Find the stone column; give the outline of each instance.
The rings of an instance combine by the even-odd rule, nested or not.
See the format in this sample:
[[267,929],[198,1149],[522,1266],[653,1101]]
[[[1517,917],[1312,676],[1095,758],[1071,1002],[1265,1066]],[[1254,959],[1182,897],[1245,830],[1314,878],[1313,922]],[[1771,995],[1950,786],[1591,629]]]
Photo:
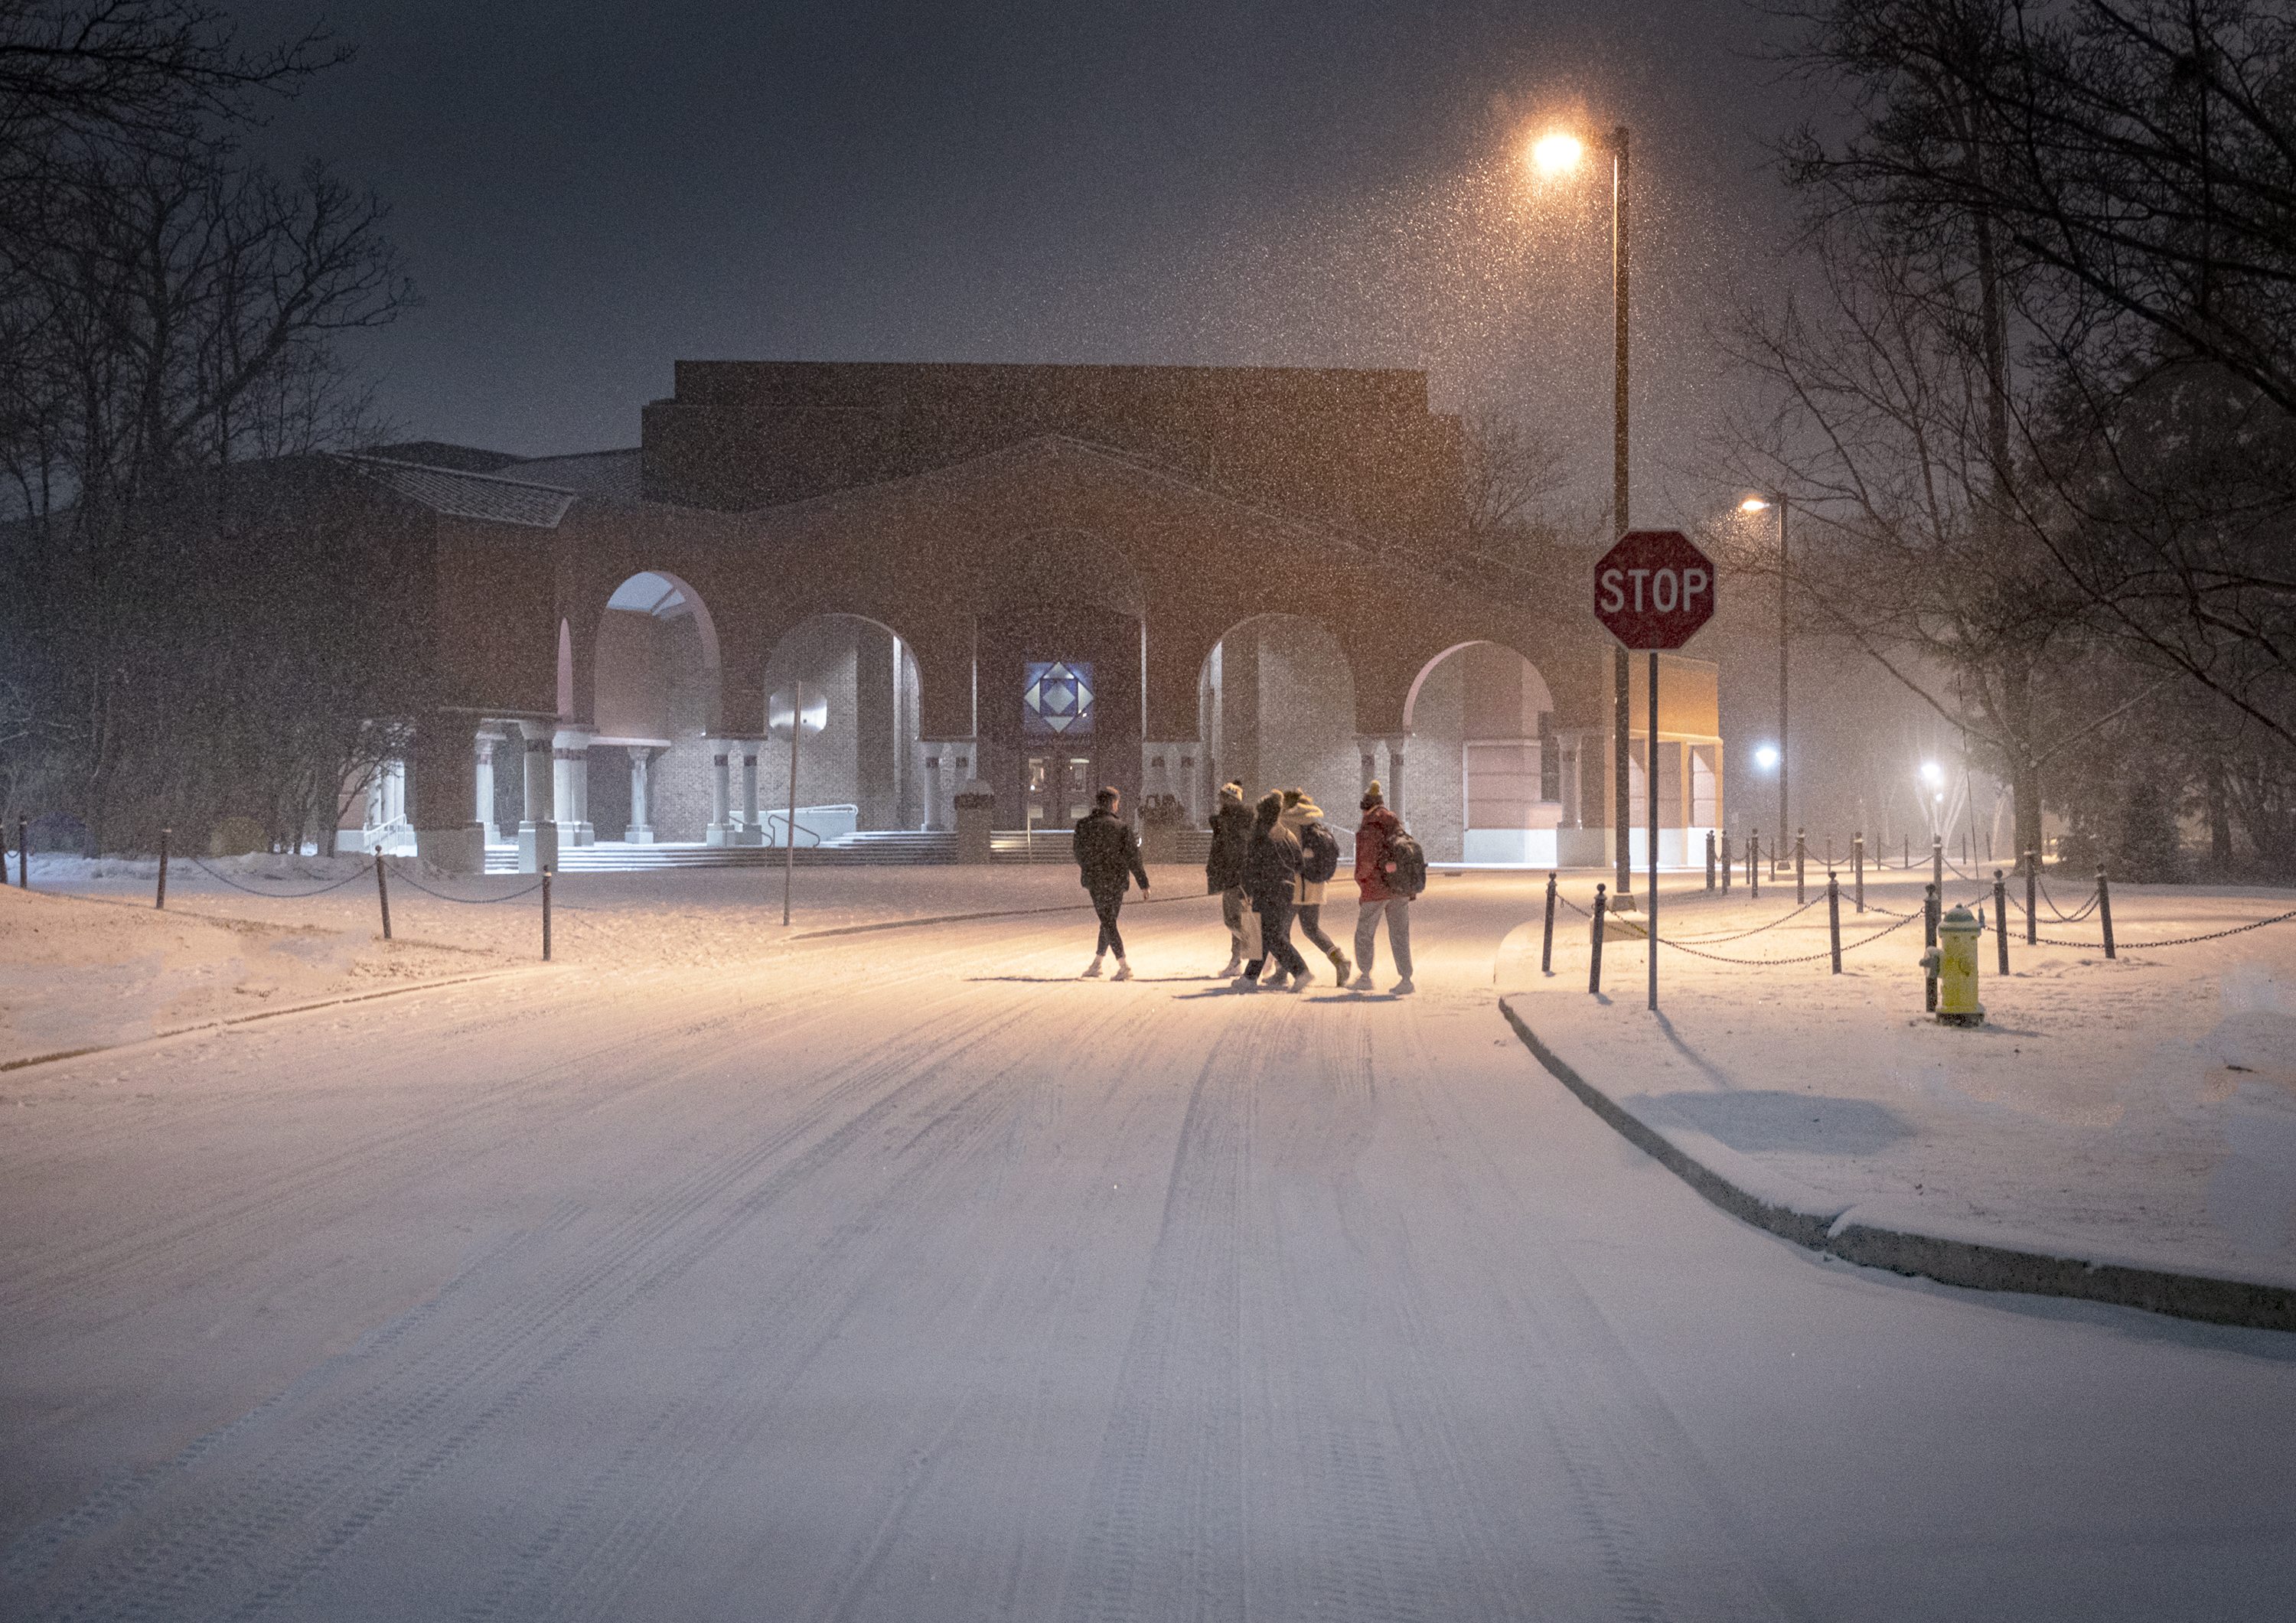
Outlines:
[[561,727],[553,738],[554,791],[562,845],[582,846],[594,843],[594,833],[586,816],[587,749],[594,734],[586,728]]
[[552,748],[552,727],[548,723],[522,721],[517,724],[523,743],[523,806],[518,837],[520,873],[536,873],[558,867],[559,837],[554,815],[554,764]]
[[1359,796],[1367,791],[1372,782],[1379,776],[1377,752],[1382,741],[1375,737],[1358,737],[1357,742],[1360,758],[1360,772]]
[[657,751],[654,748],[642,745],[627,746],[630,760],[630,821],[623,837],[628,844],[652,844],[654,834],[650,824],[649,772],[651,760]]
[[1406,818],[1405,796],[1406,747],[1409,734],[1389,735],[1386,740],[1389,760],[1388,775],[1384,786],[1384,797],[1387,805],[1398,819]]
[[736,830],[729,820],[730,785],[729,779],[729,741],[711,739],[709,745],[712,771],[712,818],[705,835],[706,844],[720,847],[738,842],[732,838]]
[[741,821],[736,837],[730,843],[745,846],[761,846],[767,843],[767,832],[759,808],[758,778],[758,758],[764,742],[759,740],[737,741],[742,760],[741,775],[742,801]]
[[475,738],[475,763],[476,772],[475,812],[483,830],[485,843],[490,846],[501,843],[501,834],[495,819],[495,754],[497,745],[504,742],[504,735],[490,725],[479,729]]
[[925,783],[924,829],[929,832],[939,832],[947,827],[942,816],[942,763],[940,754],[934,752],[924,756]]
[[408,761],[408,820],[413,824],[416,857],[446,872],[478,873],[484,871],[483,827],[469,816],[474,805],[474,758],[467,720],[441,717],[419,724]]

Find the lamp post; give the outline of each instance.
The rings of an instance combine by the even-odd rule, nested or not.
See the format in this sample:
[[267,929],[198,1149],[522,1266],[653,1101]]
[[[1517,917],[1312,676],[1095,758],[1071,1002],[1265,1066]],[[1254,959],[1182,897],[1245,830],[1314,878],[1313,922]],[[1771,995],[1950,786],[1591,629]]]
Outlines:
[[791,745],[790,783],[785,824],[784,900],[783,924],[786,926],[791,922],[794,859],[795,816],[798,785],[799,751],[803,738],[822,733],[826,722],[826,695],[817,690],[809,701],[803,681],[798,680],[790,693],[773,693],[767,705],[768,733],[775,738],[786,738]]
[[1782,492],[1767,500],[1751,496],[1741,504],[1742,511],[1754,512],[1775,505],[1778,514],[1779,605],[1778,751],[1779,830],[1789,829],[1788,757],[1789,693],[1788,678],[1788,580],[1789,561],[1787,520],[1788,498]]
[[[1622,124],[1593,143],[1613,156],[1614,409],[1614,538],[1623,537],[1629,529],[1628,419],[1630,273],[1629,201],[1629,130]],[[1622,645],[1614,648],[1614,701],[1615,895],[1611,903],[1612,910],[1631,909],[1630,671],[1628,654]],[[1574,168],[1585,148],[1579,140],[1564,133],[1545,136],[1533,147],[1533,160],[1542,170],[1556,175]],[[1656,737],[1650,740],[1651,800],[1655,805]]]

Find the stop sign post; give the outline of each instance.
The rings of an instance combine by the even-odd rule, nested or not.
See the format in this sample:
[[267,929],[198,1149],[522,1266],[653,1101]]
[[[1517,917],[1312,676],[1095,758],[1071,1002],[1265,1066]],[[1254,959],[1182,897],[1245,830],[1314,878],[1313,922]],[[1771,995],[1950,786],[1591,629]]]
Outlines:
[[[1680,649],[1711,618],[1715,604],[1715,570],[1711,561],[1681,531],[1628,531],[1597,563],[1595,575],[1595,616],[1627,650],[1649,652],[1649,725],[1645,778],[1648,813],[1648,1007],[1657,1009],[1657,881],[1659,863],[1659,810],[1657,776],[1659,717],[1659,652]],[[1630,809],[1623,805],[1618,809],[1623,820]]]

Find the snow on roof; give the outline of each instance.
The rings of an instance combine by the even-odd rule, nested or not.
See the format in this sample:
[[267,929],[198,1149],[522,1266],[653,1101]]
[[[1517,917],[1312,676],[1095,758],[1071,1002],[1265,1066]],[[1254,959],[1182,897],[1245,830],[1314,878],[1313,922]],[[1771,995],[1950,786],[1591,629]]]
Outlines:
[[577,490],[376,457],[354,455],[342,459],[405,496],[439,512],[482,521],[554,529],[579,494]]
[[563,455],[527,459],[495,472],[577,491],[583,495],[633,501],[642,500],[640,463],[641,451],[637,447]]

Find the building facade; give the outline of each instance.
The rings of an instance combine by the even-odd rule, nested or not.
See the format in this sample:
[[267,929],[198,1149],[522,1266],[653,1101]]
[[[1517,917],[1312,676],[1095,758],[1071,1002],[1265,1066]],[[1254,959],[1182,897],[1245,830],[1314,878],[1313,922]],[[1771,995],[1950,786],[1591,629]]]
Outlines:
[[[401,446],[347,460],[434,524],[436,653],[448,701],[422,719],[406,765],[401,838],[445,867],[478,868],[486,845],[520,843],[524,865],[590,840],[780,843],[791,746],[769,737],[768,715],[800,702],[824,723],[797,761],[801,842],[849,830],[948,827],[959,792],[992,795],[997,826],[1065,825],[1109,783],[1132,805],[1168,795],[1200,822],[1221,782],[1308,789],[1341,822],[1374,776],[1439,861],[1602,865],[1609,859],[1611,660],[1577,559],[1506,566],[1464,557],[1459,425],[1427,407],[1424,374],[1399,371],[681,362],[674,397],[645,406],[639,447],[585,456],[521,460],[450,446]],[[1656,751],[1663,860],[1687,859],[1719,822],[1723,777],[1712,666],[1669,660]],[[1636,734],[1636,824],[1652,744]]]

